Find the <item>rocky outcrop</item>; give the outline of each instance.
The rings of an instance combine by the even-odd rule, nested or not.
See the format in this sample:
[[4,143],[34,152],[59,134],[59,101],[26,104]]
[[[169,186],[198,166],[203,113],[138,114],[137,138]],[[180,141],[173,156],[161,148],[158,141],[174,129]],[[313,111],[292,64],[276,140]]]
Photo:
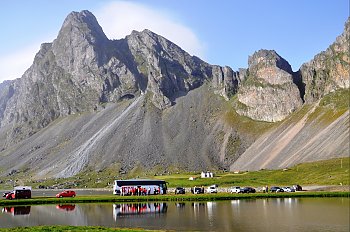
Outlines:
[[305,90],[305,102],[310,103],[315,102],[327,94],[341,88],[349,88],[350,76],[350,56],[349,52],[350,36],[350,19],[349,17],[345,25],[345,30],[327,50],[316,55],[314,59],[302,65],[299,71]]
[[[0,119],[4,118],[3,117],[3,114],[7,106],[8,101],[12,96],[14,92],[13,87],[13,81],[5,81],[2,83],[0,83]],[[0,121],[0,127],[1,125],[1,119]]]
[[136,63],[137,69],[147,84],[146,91],[153,94],[152,99],[153,103],[160,109],[164,109],[172,105],[178,96],[185,94],[189,91],[202,85],[205,79],[211,78],[211,66],[196,57],[191,56],[175,44],[156,34],[148,30],[145,30],[141,32],[133,31],[130,36],[126,37],[128,47]]
[[288,62],[278,55],[275,51],[265,50],[260,50],[249,57],[248,66],[248,73],[247,78],[239,90],[237,96],[237,100],[235,105],[236,111],[240,114],[256,120],[271,122],[281,121],[302,105],[302,101],[298,87],[293,82],[293,73],[291,67]]
[[212,68],[212,86],[216,89],[214,92],[222,96],[227,100],[237,93],[238,89],[238,87],[241,81],[239,76],[239,72],[234,72],[231,68],[227,66],[223,67],[215,65]]

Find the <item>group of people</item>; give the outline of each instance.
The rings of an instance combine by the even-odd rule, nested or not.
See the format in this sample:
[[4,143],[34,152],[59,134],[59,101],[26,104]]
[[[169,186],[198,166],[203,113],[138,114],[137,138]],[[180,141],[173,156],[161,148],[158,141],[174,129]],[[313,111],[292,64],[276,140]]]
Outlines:
[[121,195],[124,196],[143,196],[147,195],[156,194],[154,195],[160,194],[160,187],[153,187],[155,188],[147,187],[149,188],[138,186],[137,187],[131,186],[122,186],[121,189]]

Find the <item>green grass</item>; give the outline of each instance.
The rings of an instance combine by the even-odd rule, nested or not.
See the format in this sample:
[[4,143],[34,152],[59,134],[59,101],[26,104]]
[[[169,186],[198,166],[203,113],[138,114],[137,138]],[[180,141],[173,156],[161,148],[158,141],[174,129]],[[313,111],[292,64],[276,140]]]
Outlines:
[[232,128],[238,132],[238,134],[243,134],[251,136],[255,139],[273,127],[279,125],[279,123],[274,123],[259,121],[254,120],[248,117],[239,115],[232,106],[233,105],[237,106],[235,105],[239,104],[241,108],[244,104],[239,102],[237,99],[237,96],[234,96],[228,103],[227,107],[227,111],[224,116],[224,121]]
[[[236,185],[241,186],[246,186],[259,187],[267,185],[291,185],[295,184],[306,185],[341,185],[349,185],[350,174],[349,176],[350,157],[348,157],[300,164],[285,170],[264,170],[241,173],[237,174],[230,172],[217,172],[214,178],[199,178],[201,173],[185,173],[166,175],[157,175],[159,176],[149,175],[139,176],[140,178],[155,179],[161,179],[167,181],[169,187],[174,187],[181,186],[185,187],[202,186],[208,186],[213,184],[217,184],[221,187],[227,187]],[[46,185],[51,185],[55,183],[67,183],[64,188],[84,188],[103,187],[112,188],[113,179],[119,179],[115,174],[119,168],[118,163],[108,169],[100,172],[91,171],[82,173],[75,177],[64,179],[54,179],[48,180],[38,183],[30,181],[23,181],[23,184],[32,186],[33,188],[37,188],[39,184]],[[12,189],[12,187],[4,184],[0,186],[3,189]],[[198,177],[193,181],[188,180],[190,176]]]
[[26,227],[6,228],[0,228],[0,232],[49,232],[47,231],[54,232],[76,232],[97,231],[109,231],[128,232],[132,232],[137,231],[135,232],[142,231],[162,231],[160,230],[149,230],[141,229],[115,228],[110,228],[98,226],[60,226],[56,225],[58,226],[42,226]]
[[323,97],[315,111],[307,118],[309,122],[317,120],[319,124],[327,125],[334,121],[348,110],[349,110],[350,89],[341,89],[327,95]]
[[251,186],[256,187],[268,185],[291,185],[295,184],[306,185],[341,185],[349,185],[349,162],[350,158],[346,157],[344,158],[340,158],[323,161],[320,161],[300,164],[286,170],[263,170],[251,172],[246,172],[237,174],[231,173],[224,173],[218,174],[213,178],[198,178],[191,182],[188,177],[193,176],[200,177],[199,172],[197,175],[189,174],[179,174],[158,176],[154,178],[166,180],[168,182],[170,187],[183,186],[189,187],[196,186],[206,186],[214,184],[218,184],[220,186],[231,186],[235,185],[242,186]]

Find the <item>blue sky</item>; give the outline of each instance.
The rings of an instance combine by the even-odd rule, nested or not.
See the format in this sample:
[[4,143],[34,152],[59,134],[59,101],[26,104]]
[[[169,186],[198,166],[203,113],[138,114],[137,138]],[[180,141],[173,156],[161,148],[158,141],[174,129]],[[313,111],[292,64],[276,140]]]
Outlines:
[[72,11],[89,10],[94,14],[109,38],[121,38],[130,33],[132,29],[140,30],[147,28],[173,41],[191,54],[195,55],[212,64],[227,65],[236,70],[241,67],[247,67],[248,56],[258,49],[274,49],[292,65],[293,70],[297,70],[301,64],[310,60],[315,55],[328,47],[343,30],[345,21],[349,16],[349,0],[295,0],[291,1],[271,0],[249,0],[245,1],[225,0],[166,0],[113,1],[109,0],[29,0],[4,0],[1,5],[0,24],[2,32],[0,38],[0,83],[5,79],[12,79],[20,77],[31,64],[35,54],[39,49],[42,42],[53,42],[66,16]]

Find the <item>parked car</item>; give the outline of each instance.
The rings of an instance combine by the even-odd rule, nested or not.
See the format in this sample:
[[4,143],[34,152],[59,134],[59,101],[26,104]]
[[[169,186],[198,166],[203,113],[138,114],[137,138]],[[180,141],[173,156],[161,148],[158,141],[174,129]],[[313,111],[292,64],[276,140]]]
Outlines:
[[207,186],[206,192],[209,193],[217,193],[218,192],[217,189],[217,185],[212,185],[208,187]]
[[25,186],[17,186],[19,187],[15,187],[13,191],[5,193],[4,192],[4,196],[5,198],[10,200],[15,199],[24,199],[31,198],[31,187]]
[[175,192],[175,194],[185,194],[185,188],[181,187],[176,187]]
[[192,188],[191,189],[191,193],[196,194],[203,194],[204,192],[204,187],[194,187]]
[[241,188],[238,186],[234,187],[231,187],[229,191],[231,193],[240,193],[241,192]]
[[302,191],[302,187],[300,185],[296,184],[297,185],[293,185],[293,187],[295,190],[296,191]]
[[3,198],[4,196],[6,199],[6,195],[12,192],[4,192],[3,194]]
[[282,190],[285,192],[295,192],[295,189],[292,187],[282,187]]
[[240,193],[255,193],[256,191],[254,188],[250,187],[245,187],[241,189],[240,188]]
[[75,197],[76,195],[75,191],[66,190],[66,191],[61,192],[57,194],[56,195],[57,198],[70,197]]
[[284,190],[282,188],[274,186],[275,187],[271,187],[270,190],[270,192],[273,192],[271,193],[276,192],[274,193],[280,192],[284,192]]

